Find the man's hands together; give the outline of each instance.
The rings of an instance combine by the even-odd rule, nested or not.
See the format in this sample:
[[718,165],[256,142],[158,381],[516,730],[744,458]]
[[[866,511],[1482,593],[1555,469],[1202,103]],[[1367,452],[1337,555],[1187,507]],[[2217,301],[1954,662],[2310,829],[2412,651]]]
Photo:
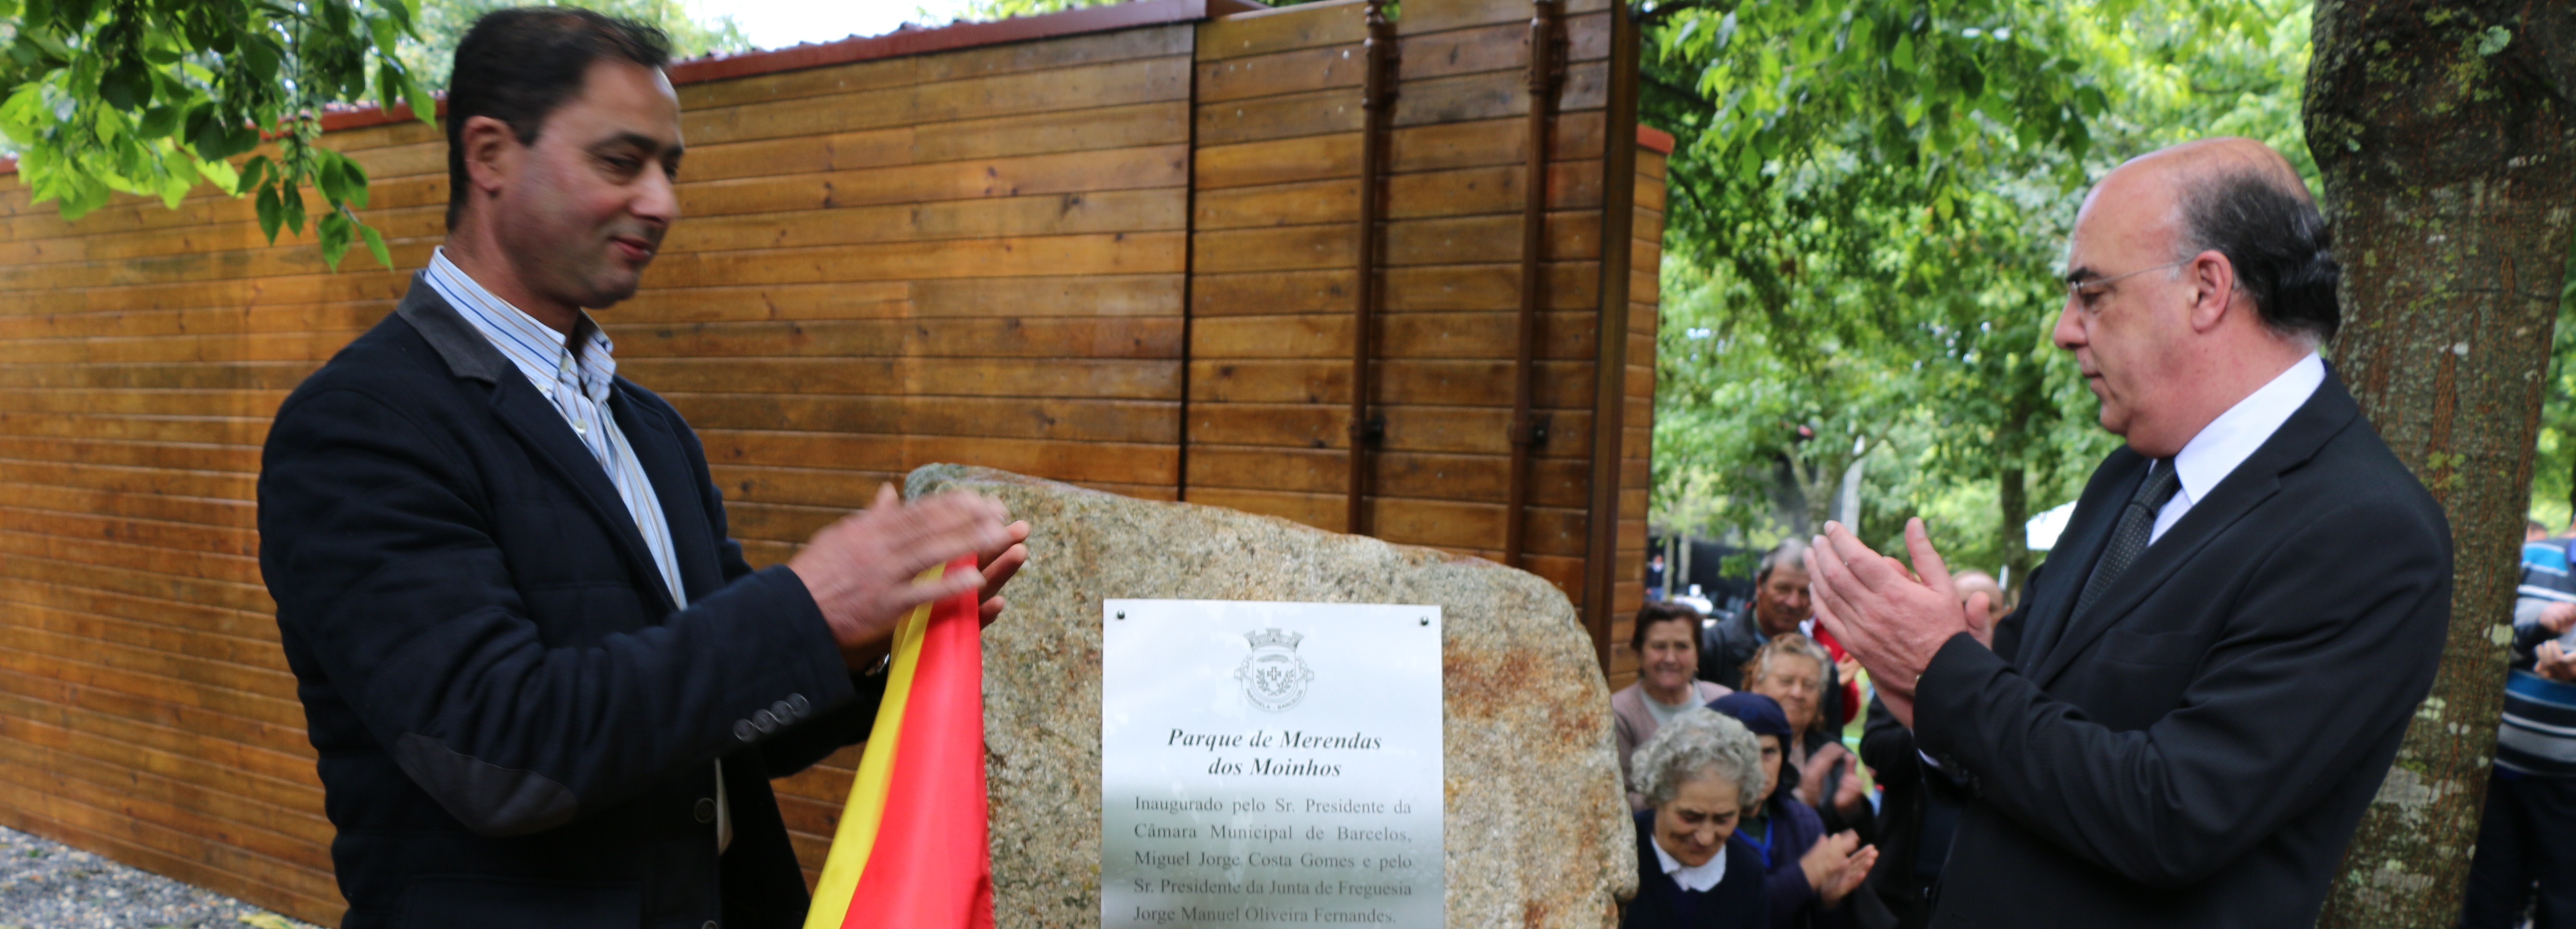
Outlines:
[[1828,522],[1824,534],[1814,539],[1809,560],[1816,618],[1868,669],[1883,703],[1902,725],[1912,727],[1914,686],[1936,652],[1954,635],[1964,631],[1991,647],[1992,630],[1986,621],[1986,594],[1972,594],[1965,603],[1958,597],[1944,561],[1931,544],[1920,518],[1908,520],[1904,535],[1914,568],[1872,551],[1838,523]]
[[[1027,522],[1004,522],[1009,512],[1001,503],[972,493],[944,493],[905,503],[890,484],[882,486],[871,508],[850,514],[819,531],[787,564],[814,597],[849,667],[861,669],[887,653],[895,627],[913,608],[967,591],[980,589],[982,622],[989,625],[1007,604],[1000,595],[1001,588],[1026,560]],[[927,583],[916,579],[920,572],[971,552],[977,556],[977,569],[945,572]]]

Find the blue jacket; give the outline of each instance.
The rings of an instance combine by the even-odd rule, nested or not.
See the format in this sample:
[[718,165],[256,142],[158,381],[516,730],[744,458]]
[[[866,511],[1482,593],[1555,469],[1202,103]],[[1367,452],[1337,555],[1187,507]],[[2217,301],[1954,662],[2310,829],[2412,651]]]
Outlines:
[[[417,280],[396,311],[344,349],[286,399],[268,436],[259,483],[261,563],[319,760],[347,929],[383,926],[568,927],[800,926],[807,895],[769,782],[866,736],[884,683],[848,672],[807,589],[783,566],[753,572],[727,534],[725,512],[694,433],[664,400],[620,377],[610,405],[665,510],[689,606],[676,610],[642,539],[603,470],[539,391],[429,288]],[[714,766],[721,759],[733,837],[718,857]]]

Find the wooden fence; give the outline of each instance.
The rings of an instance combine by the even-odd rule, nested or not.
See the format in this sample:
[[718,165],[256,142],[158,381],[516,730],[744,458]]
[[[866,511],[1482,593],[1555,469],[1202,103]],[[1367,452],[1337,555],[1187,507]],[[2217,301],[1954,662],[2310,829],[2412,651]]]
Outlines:
[[[1351,512],[1384,539],[1506,559],[1522,275],[1537,274],[1532,411],[1523,563],[1582,604],[1598,642],[1616,643],[1640,597],[1665,136],[1634,127],[1634,49],[1608,0],[1570,0],[1552,30],[1563,74],[1545,111],[1543,177],[1530,176],[1532,4],[1524,0],[1405,0],[1382,90],[1394,97],[1371,129],[1367,6],[1357,0],[1236,13],[1245,0],[1149,0],[1025,19],[675,65],[688,145],[677,223],[636,298],[602,313],[625,374],[670,398],[701,434],[736,531],[755,563],[768,563],[911,467],[940,460],[987,465],[1153,499],[1187,499],[1347,530]],[[265,242],[246,203],[203,189],[176,208],[128,197],[71,224],[0,175],[0,822],[321,923],[340,913],[312,754],[255,559],[254,481],[269,416],[300,378],[389,311],[442,233],[446,147],[436,130],[373,111],[333,116],[325,140],[370,170],[372,208],[399,270],[374,269],[361,250],[330,274],[309,240]],[[801,855],[818,867],[855,763],[855,749],[776,785]],[[1351,507],[1354,383],[1364,386],[1361,491]],[[1362,224],[1362,151],[1379,152],[1376,223]],[[1530,184],[1543,192],[1536,262],[1523,261]],[[1378,267],[1365,314],[1357,259],[1364,247]],[[1623,646],[1604,645],[1615,682],[1633,673]]]

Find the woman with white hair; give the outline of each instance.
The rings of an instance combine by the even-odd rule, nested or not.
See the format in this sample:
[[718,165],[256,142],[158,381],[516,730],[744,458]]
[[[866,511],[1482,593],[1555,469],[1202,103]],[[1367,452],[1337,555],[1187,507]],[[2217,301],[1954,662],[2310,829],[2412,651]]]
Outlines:
[[1639,891],[1622,916],[1621,929],[1764,929],[1770,923],[1763,861],[1734,830],[1739,819],[1763,803],[1764,774],[1755,737],[1739,720],[1697,707],[1667,721],[1632,757],[1631,788],[1646,799],[1648,808],[1635,813],[1639,848]]

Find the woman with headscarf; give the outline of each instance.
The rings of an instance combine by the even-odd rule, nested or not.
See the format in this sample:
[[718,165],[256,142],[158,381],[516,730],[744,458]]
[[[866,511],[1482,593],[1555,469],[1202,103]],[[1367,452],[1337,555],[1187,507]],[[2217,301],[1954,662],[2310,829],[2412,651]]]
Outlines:
[[1787,718],[1794,734],[1783,741],[1789,767],[1800,773],[1789,783],[1796,797],[1817,811],[1829,832],[1854,831],[1866,842],[1876,836],[1876,823],[1853,754],[1846,748],[1821,704],[1826,670],[1833,662],[1826,648],[1801,633],[1784,633],[1764,643],[1744,665],[1745,690],[1774,698]]
[[1855,925],[1852,907],[1842,905],[1869,872],[1877,857],[1876,848],[1862,844],[1850,830],[1828,835],[1816,811],[1796,799],[1789,788],[1799,776],[1786,757],[1786,746],[1795,731],[1777,701],[1765,695],[1747,690],[1712,701],[1710,709],[1736,719],[1755,735],[1764,771],[1763,804],[1738,825],[1738,833],[1759,853],[1766,875],[1766,895],[1773,929],[1838,929]]
[[1740,721],[1696,706],[1673,717],[1634,754],[1630,787],[1648,800],[1648,808],[1635,812],[1640,890],[1622,915],[1621,929],[1769,929],[1766,876],[1759,857],[1736,830],[1741,818],[1761,804],[1763,781],[1756,739]]

